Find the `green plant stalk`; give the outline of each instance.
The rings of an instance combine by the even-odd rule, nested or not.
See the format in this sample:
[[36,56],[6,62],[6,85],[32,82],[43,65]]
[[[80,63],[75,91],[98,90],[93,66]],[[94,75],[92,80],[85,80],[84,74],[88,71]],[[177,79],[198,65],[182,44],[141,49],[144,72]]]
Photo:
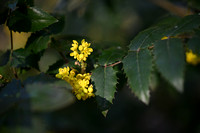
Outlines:
[[[12,61],[13,49],[14,49],[13,38],[12,30],[10,30],[10,36],[11,42],[11,46],[10,59],[10,64]],[[15,68],[13,67],[11,67],[11,68],[16,79],[19,79]]]
[[87,63],[86,63],[82,61],[81,64],[81,74],[84,74],[86,71]]

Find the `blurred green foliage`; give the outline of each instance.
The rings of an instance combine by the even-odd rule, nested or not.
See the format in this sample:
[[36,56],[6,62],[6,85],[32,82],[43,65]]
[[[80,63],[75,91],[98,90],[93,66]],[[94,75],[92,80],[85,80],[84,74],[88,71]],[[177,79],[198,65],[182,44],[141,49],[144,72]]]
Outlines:
[[[193,66],[185,62],[185,52],[190,48],[195,54],[199,55],[200,19],[199,12],[200,3],[196,0],[169,0],[173,5],[191,9],[193,14],[182,18],[171,14],[159,7],[155,6],[151,0],[128,0],[124,1],[116,0],[53,0],[49,1],[17,0],[2,0],[0,3],[0,24],[8,27],[10,31],[25,32],[31,32],[31,36],[27,40],[25,47],[15,50],[0,51],[0,132],[4,133],[43,133],[47,132],[63,133],[70,132],[74,133],[85,132],[129,132],[180,133],[189,132],[196,133],[200,133],[200,119],[199,115],[200,109],[200,77],[200,65]],[[72,40],[76,40],[79,42],[83,39],[91,43],[94,51],[87,61],[87,72],[92,72],[92,83],[94,86],[96,97],[82,101],[78,101],[72,93],[72,88],[67,82],[54,78],[60,67],[70,66],[80,71],[80,67],[76,65],[74,60],[69,56]],[[11,40],[11,45],[15,45],[15,40]],[[52,12],[48,14],[45,10]]]

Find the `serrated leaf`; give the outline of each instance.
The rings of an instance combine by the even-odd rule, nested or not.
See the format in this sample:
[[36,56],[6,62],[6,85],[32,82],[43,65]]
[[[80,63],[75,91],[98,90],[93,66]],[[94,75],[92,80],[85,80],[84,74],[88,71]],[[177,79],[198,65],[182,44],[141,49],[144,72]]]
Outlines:
[[155,61],[158,69],[165,79],[166,78],[179,92],[183,91],[184,72],[185,59],[184,52],[183,44],[182,44],[181,40],[177,39],[166,39],[168,40],[164,40],[156,42],[155,45],[154,53],[155,57]]
[[95,95],[99,96],[103,98],[104,98],[111,103],[112,103],[112,101],[114,97],[114,93],[116,92],[116,88],[117,80],[116,73],[112,67],[97,67],[96,69],[92,71],[92,81],[94,81],[95,88],[96,90]]
[[102,55],[99,57],[98,62],[99,64],[104,66],[107,65],[115,63],[116,61],[120,61],[124,55],[126,53],[121,49],[116,49],[110,48],[112,49],[108,49],[102,52]]
[[31,103],[31,109],[34,111],[53,111],[69,105],[74,102],[74,97],[72,93],[71,92],[71,87],[66,81],[60,80],[55,79],[50,77],[43,74],[37,76],[29,78],[25,81],[24,82],[26,90],[29,95],[29,96]]
[[190,15],[188,16],[187,16],[180,20],[179,22],[175,23],[175,25],[167,31],[165,33],[166,36],[175,36],[182,33],[194,31],[192,30],[196,29],[200,27],[200,16],[198,15]]
[[41,30],[46,27],[58,21],[52,16],[45,12],[40,9],[33,7],[27,7],[27,9],[20,9],[20,8],[12,12],[9,19],[8,18],[7,26],[8,26],[10,30],[21,32],[33,32]]
[[152,58],[148,49],[142,49],[139,51],[130,51],[123,61],[123,67],[125,72],[128,79],[128,82],[134,94],[142,101],[147,104],[149,103],[150,94],[149,93],[149,81],[151,72],[152,64]]
[[28,39],[27,44],[26,42],[26,46],[25,48],[30,51],[36,54],[44,50],[48,47],[48,44],[50,40],[50,37],[48,36],[39,36],[36,34],[32,34]]
[[131,41],[130,46],[129,45],[130,50],[135,51],[139,49],[148,47],[152,45],[156,40],[159,40],[164,36],[162,27],[158,26],[154,26],[156,27],[152,27],[141,32]]
[[192,50],[193,53],[200,55],[200,37],[194,37],[190,39],[187,43],[187,47]]

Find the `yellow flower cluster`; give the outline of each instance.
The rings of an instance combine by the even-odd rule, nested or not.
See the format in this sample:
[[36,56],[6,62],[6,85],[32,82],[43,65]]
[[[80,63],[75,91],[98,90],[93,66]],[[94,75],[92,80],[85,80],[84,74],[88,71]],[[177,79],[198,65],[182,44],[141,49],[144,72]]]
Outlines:
[[88,55],[90,55],[93,50],[92,48],[89,48],[91,44],[84,41],[86,40],[84,38],[81,42],[81,45],[78,45],[78,42],[75,40],[73,40],[73,43],[71,49],[74,52],[70,53],[70,56],[74,56],[74,59],[77,59],[80,63],[75,63],[75,65],[78,64],[80,67],[81,65],[81,73],[80,73],[75,69],[70,69],[69,67],[59,68],[59,72],[60,73],[56,74],[56,77],[64,80],[68,82],[72,87],[73,88],[72,91],[74,93],[78,100],[85,100],[88,98],[93,97],[95,96],[93,92],[93,86],[90,82],[91,75],[90,74],[85,72],[87,64],[87,63],[84,62],[87,60]]
[[73,43],[71,49],[73,52],[69,54],[71,55],[69,56],[73,56],[75,60],[76,58],[79,62],[86,61],[89,54],[90,55],[92,51],[93,53],[93,49],[91,48],[89,48],[91,44],[87,42],[86,43],[84,38],[81,42],[81,45],[78,45],[78,42],[75,40],[73,40]]
[[186,52],[186,62],[193,65],[198,65],[196,64],[200,63],[200,57],[199,57],[195,54],[191,51],[193,50],[188,50],[190,51]]
[[73,87],[72,92],[74,93],[78,100],[86,100],[88,98],[93,97],[95,96],[93,92],[93,86],[94,85],[90,84],[90,79],[91,75],[89,73],[81,74],[76,74],[77,70],[73,69],[71,71],[69,67],[59,68],[59,73],[55,75],[57,76],[55,77],[62,79],[66,81]]

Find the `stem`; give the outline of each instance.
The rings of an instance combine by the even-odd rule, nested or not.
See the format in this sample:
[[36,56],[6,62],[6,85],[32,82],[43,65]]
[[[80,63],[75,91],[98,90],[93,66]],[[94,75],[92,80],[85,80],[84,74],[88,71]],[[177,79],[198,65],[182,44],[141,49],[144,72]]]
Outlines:
[[194,13],[190,10],[186,8],[175,5],[169,1],[165,0],[148,0],[160,7],[168,11],[181,17],[183,17],[187,15],[193,14]]
[[107,65],[104,67],[112,67],[121,63],[123,61],[119,61],[117,62],[112,64],[107,66]]
[[87,65],[88,64],[82,61],[81,64],[81,73],[84,74],[86,70]]
[[[10,30],[10,36],[11,42],[11,46],[10,59],[10,63],[12,61],[13,49],[14,49],[13,38],[12,30]],[[14,75],[17,80],[18,78],[18,76],[15,68],[13,66],[12,69]]]
[[11,43],[11,47],[10,58],[10,62],[12,60],[13,48],[13,37],[12,30],[10,30],[10,35]]

